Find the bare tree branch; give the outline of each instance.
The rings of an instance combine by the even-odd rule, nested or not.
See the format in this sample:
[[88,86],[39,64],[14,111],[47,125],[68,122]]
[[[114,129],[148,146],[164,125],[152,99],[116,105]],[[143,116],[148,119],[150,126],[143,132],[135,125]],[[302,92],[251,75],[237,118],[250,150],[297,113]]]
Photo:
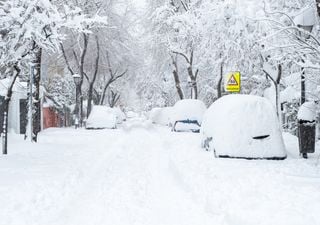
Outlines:
[[73,74],[74,76],[74,71],[72,69],[68,59],[66,55],[66,53],[64,47],[62,43],[60,43],[60,47],[63,54],[64,59],[66,63],[68,69],[72,76]]

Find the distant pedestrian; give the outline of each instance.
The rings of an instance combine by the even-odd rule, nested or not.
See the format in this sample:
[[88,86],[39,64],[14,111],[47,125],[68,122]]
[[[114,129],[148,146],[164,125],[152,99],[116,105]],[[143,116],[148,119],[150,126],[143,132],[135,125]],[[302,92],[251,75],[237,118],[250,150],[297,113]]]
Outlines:
[[79,126],[79,120],[76,116],[75,120],[74,124],[75,122],[75,128],[76,130]]

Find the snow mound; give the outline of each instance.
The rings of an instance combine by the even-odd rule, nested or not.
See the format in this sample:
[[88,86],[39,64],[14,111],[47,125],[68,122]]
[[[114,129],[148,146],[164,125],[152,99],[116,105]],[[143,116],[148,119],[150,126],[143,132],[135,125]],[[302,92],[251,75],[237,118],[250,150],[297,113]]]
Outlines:
[[172,116],[173,108],[171,107],[166,107],[162,108],[155,108],[150,111],[149,118],[152,122],[153,123],[163,125],[170,125],[171,118]]
[[308,121],[312,122],[316,120],[316,104],[313,102],[304,102],[306,103],[302,104],[298,112],[298,120],[301,120]]
[[246,158],[247,159],[282,159],[286,158],[285,148],[276,113],[274,108],[270,102],[265,98],[256,96],[244,95],[229,95],[221,98],[212,104],[205,114],[203,119],[201,131],[202,137],[202,146],[210,150],[214,150],[216,157]]
[[92,110],[86,123],[86,129],[103,129],[107,128],[112,129],[116,128],[117,120],[117,115],[114,110],[110,110],[111,108],[104,106],[93,106]]

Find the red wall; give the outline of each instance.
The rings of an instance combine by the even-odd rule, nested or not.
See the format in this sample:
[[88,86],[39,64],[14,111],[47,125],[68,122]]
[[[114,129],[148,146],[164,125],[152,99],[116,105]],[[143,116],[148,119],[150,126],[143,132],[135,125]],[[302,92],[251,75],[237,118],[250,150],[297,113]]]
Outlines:
[[43,109],[43,129],[49,128],[52,127],[60,127],[61,121],[60,117],[59,117],[58,113],[56,113],[54,109],[50,107],[46,107],[44,108]]

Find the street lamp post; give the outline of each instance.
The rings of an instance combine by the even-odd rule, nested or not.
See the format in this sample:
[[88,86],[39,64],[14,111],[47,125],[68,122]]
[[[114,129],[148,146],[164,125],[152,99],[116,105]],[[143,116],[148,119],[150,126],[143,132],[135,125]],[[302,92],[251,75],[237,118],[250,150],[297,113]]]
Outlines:
[[80,107],[79,109],[80,105],[79,101],[80,99],[80,90],[81,86],[80,88],[81,76],[78,74],[74,74],[73,76],[74,82],[76,86],[76,103],[74,113],[76,115],[75,128],[76,126],[76,129],[79,124],[80,119],[81,121]]
[[[310,38],[310,33],[312,32],[314,25],[316,21],[314,9],[310,7],[305,9],[300,13],[300,14],[295,17],[294,21],[298,28],[302,28],[305,32],[303,32],[299,31],[299,35],[300,37],[305,39],[306,40]],[[306,94],[305,75],[305,69],[303,66],[301,69],[301,106],[306,100]],[[304,59],[302,59],[303,64],[304,63]]]
[[[299,151],[303,158],[308,158],[307,153],[311,153],[314,152],[315,125],[309,125],[314,123],[314,121],[306,121],[302,118],[300,118],[298,123],[299,143]],[[301,41],[305,41],[310,38],[313,27],[316,22],[316,18],[315,13],[313,8],[309,7],[300,12],[299,16],[298,14],[294,21],[297,26],[304,31],[303,33],[300,29],[299,34],[300,38],[305,40]],[[300,110],[305,106],[303,105],[306,101],[306,96],[305,73],[305,69],[303,66],[301,69],[301,103]],[[305,63],[304,57],[307,55],[303,54],[302,63]]]
[[[300,69],[302,70],[301,75],[301,106],[306,100],[306,93],[305,76],[305,68],[303,67]],[[311,33],[313,28],[313,25],[304,25],[298,24],[298,27],[304,29],[306,32]],[[302,35],[300,31],[300,36],[305,38],[306,40],[310,38],[310,36],[309,34],[305,35]],[[304,59],[302,59],[302,62],[305,63]]]

